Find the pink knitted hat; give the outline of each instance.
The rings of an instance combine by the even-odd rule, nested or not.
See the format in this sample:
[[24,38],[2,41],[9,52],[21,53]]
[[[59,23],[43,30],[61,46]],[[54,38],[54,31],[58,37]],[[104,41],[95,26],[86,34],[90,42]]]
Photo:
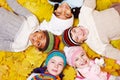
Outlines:
[[75,56],[80,54],[82,54],[80,53],[84,51],[82,47],[78,46],[66,47],[68,46],[64,47],[64,51],[66,56],[67,62],[69,65],[74,67]]

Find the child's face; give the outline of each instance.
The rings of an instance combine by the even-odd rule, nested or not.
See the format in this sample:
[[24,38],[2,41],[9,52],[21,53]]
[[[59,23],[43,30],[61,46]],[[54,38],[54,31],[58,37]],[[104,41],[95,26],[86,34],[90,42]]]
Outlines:
[[53,75],[55,76],[59,75],[62,71],[64,67],[64,62],[62,58],[58,56],[55,56],[51,58],[48,63],[47,68],[48,72]]
[[45,33],[42,31],[38,31],[29,35],[31,36],[29,38],[31,42],[35,47],[43,49],[45,47],[46,43],[46,38],[47,40]]
[[75,56],[74,63],[75,66],[73,67],[79,68],[83,68],[88,66],[89,64],[89,59],[84,51],[83,50],[80,54]]
[[54,12],[56,16],[57,17],[61,19],[65,19],[64,20],[68,19],[72,17],[72,14],[71,9],[67,3],[64,2],[60,5],[59,6]]
[[82,43],[86,40],[88,34],[88,30],[86,28],[82,27],[74,27],[73,29],[72,27],[71,34],[72,38],[75,42]]

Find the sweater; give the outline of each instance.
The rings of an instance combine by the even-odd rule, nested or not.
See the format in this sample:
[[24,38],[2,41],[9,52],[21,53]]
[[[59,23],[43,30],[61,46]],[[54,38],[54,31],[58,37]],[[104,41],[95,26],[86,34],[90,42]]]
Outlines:
[[[89,66],[86,67],[81,69],[77,69],[78,72],[79,72],[79,73],[77,73],[77,76],[75,80],[108,80],[107,76],[108,77],[106,72],[102,72],[99,66],[92,61],[91,60]],[[84,77],[81,77],[81,75]],[[81,73],[79,74],[79,73]],[[80,75],[80,74],[82,74]]]
[[[92,50],[101,55],[106,57],[118,60],[120,60],[120,50],[117,49],[113,47],[110,43],[111,39],[112,40],[120,39],[120,16],[118,12],[113,8],[111,8],[101,11],[94,10],[96,6],[96,0],[85,0],[85,1],[82,7],[81,6],[81,10],[79,16],[79,21],[80,21],[78,25],[79,26],[81,25],[85,27],[89,30],[89,33],[86,41],[85,41]],[[99,45],[96,45],[97,44]]]
[[11,12],[3,8],[0,8],[0,23],[1,27],[0,25],[1,30],[0,37],[0,50],[12,51],[17,52],[25,50],[29,45],[31,45],[30,41],[29,40],[29,35],[34,32],[37,31],[39,26],[38,27],[39,23],[36,17],[30,12],[26,9],[24,8],[19,4],[18,4],[16,0],[10,1],[12,0],[7,0],[8,5],[13,9],[13,12]]

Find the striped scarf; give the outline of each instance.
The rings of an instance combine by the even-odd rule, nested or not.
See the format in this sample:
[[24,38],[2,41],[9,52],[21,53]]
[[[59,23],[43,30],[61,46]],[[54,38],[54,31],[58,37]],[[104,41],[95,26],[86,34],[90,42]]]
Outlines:
[[45,74],[43,73],[40,74],[35,76],[30,80],[61,80],[59,76],[54,76],[50,74],[46,73]]

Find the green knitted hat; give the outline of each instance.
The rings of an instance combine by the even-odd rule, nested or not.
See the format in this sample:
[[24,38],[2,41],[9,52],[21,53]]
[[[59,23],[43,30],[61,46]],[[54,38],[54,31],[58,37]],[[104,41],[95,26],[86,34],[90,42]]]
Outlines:
[[50,32],[48,32],[47,43],[46,42],[47,45],[46,50],[43,52],[49,52],[53,49],[54,45],[54,35]]

